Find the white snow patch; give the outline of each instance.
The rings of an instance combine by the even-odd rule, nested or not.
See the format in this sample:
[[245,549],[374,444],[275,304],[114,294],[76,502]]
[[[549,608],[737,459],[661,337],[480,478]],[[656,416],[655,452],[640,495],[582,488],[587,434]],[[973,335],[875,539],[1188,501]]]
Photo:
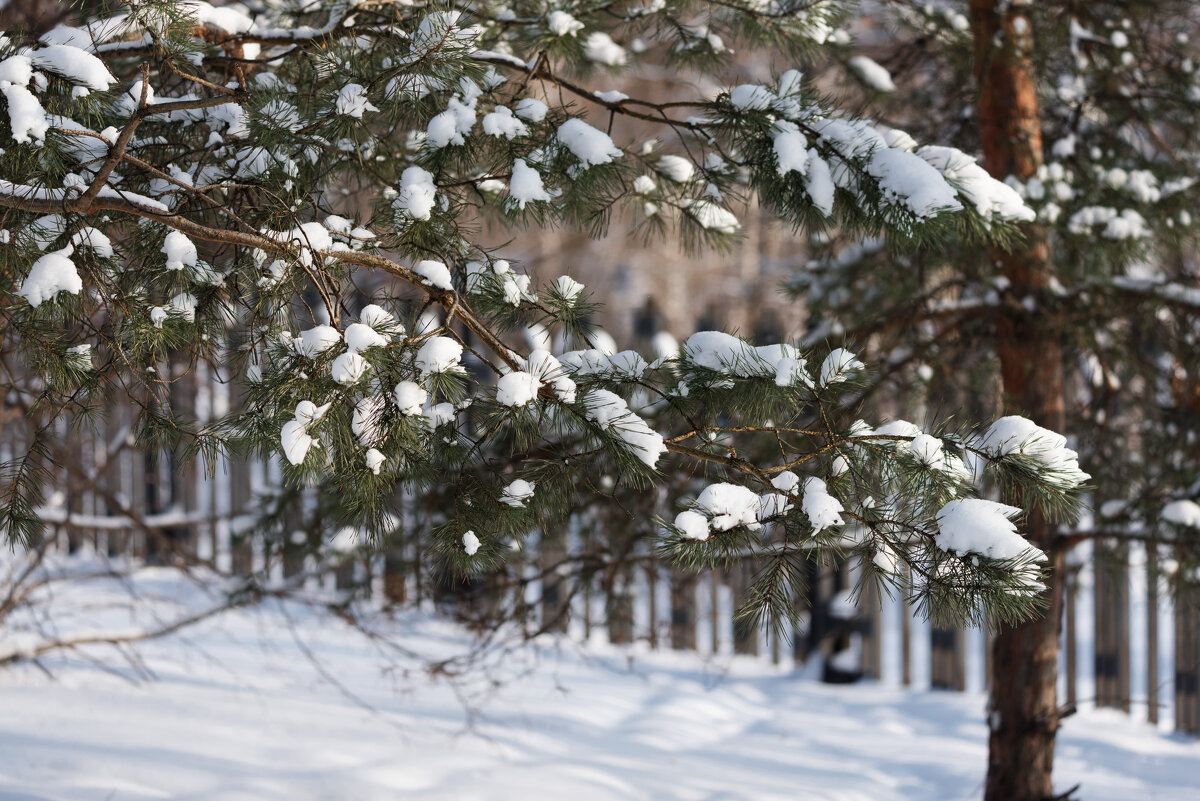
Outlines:
[[416,357],[416,364],[422,375],[428,375],[432,373],[440,373],[460,369],[460,363],[463,351],[462,345],[452,338],[441,336],[435,336],[426,341],[420,348]]
[[523,479],[517,479],[508,484],[501,495],[500,501],[505,504],[513,507],[522,508],[526,506],[526,501],[533,497],[535,492],[535,485]]
[[1020,508],[983,499],[958,499],[949,502],[938,512],[937,521],[939,532],[935,539],[937,546],[943,550],[963,556],[969,553],[1000,560],[1020,559],[1027,561],[1045,561],[1045,554],[1018,534],[1013,519],[1023,512]]
[[585,413],[590,420],[602,429],[609,430],[623,441],[639,459],[649,467],[654,468],[662,454],[666,453],[667,449],[663,436],[652,430],[644,420],[629,409],[627,403],[619,396],[607,390],[595,389],[588,392],[584,397]]
[[514,371],[500,377],[497,383],[497,400],[500,404],[511,407],[518,407],[526,405],[535,399],[542,383],[536,377],[528,372]]
[[815,477],[809,477],[804,480],[802,509],[809,520],[815,534],[827,528],[844,524],[841,515],[844,509],[840,501],[829,493],[825,482]]
[[610,163],[615,159],[622,156],[622,152],[608,135],[577,118],[572,118],[560,125],[557,131],[557,137],[580,161],[586,167]]
[[45,301],[52,300],[60,293],[79,294],[83,287],[83,283],[73,262],[63,252],[47,253],[35,261],[17,293],[28,301],[35,308]]
[[442,262],[434,260],[422,260],[413,266],[413,270],[422,277],[424,283],[433,287],[445,290],[453,290],[453,286],[451,274],[447,266]]

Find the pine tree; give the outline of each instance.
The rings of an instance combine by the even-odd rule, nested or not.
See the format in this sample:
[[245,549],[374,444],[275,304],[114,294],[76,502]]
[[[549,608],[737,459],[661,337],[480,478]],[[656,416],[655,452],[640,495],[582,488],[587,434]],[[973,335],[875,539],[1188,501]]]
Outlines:
[[[597,300],[567,274],[538,283],[484,236],[499,229],[515,240],[555,224],[601,233],[614,218],[690,247],[720,247],[739,235],[738,211],[751,199],[792,226],[821,234],[884,237],[888,252],[1028,245],[1016,225],[1035,216],[1019,194],[955,148],[917,144],[831,103],[795,69],[782,70],[771,84],[740,84],[716,96],[653,102],[603,88],[633,62],[721,76],[733,47],[771,47],[803,64],[840,45],[832,31],[844,9],[831,2],[544,3],[269,5],[253,16],[234,8],[155,0],[95,14],[35,37],[14,33],[0,42],[3,229],[0,318],[5,334],[4,382],[34,426],[27,450],[2,465],[0,521],[10,543],[35,541],[53,421],[84,426],[115,392],[135,407],[133,434],[147,450],[182,447],[211,467],[219,454],[263,453],[284,463],[284,486],[262,506],[261,536],[283,539],[288,505],[305,489],[318,493],[312,512],[330,533],[348,525],[379,547],[397,529],[397,492],[422,500],[430,521],[419,544],[460,575],[477,576],[502,563],[514,545],[573,521],[582,507],[669,487],[673,514],[638,522],[660,532],[661,555],[694,568],[752,554],[763,561],[742,618],[770,623],[786,619],[809,560],[850,550],[871,567],[867,578],[915,595],[930,615],[1018,622],[1041,611],[1047,555],[1017,532],[1016,517],[1071,519],[1085,475],[1062,437],[1023,418],[931,422],[926,428],[871,425],[858,418],[873,373],[845,346],[805,351],[792,342],[755,346],[726,333],[701,331],[660,359],[605,348],[587,322]],[[243,408],[215,423],[189,422],[174,410],[167,365],[182,359],[194,368],[234,371],[243,389]],[[514,333],[535,325],[567,347],[518,349]],[[616,140],[619,119],[653,130],[659,144]],[[340,537],[312,547],[342,549],[356,545]]]
[[[826,328],[880,344],[869,352],[894,368],[890,376],[907,394],[932,400],[958,397],[990,414],[986,388],[995,387],[996,406],[1068,434],[1084,465],[1097,465],[1092,502],[1097,511],[1092,525],[1078,531],[1032,515],[1026,533],[1051,557],[1045,616],[1016,626],[999,626],[993,653],[988,800],[1052,798],[1051,774],[1055,733],[1062,715],[1055,694],[1064,556],[1073,545],[1108,533],[1148,540],[1152,567],[1162,542],[1171,587],[1194,598],[1196,517],[1190,513],[1200,490],[1194,459],[1200,432],[1197,398],[1197,270],[1186,255],[1196,239],[1197,124],[1200,120],[1200,89],[1193,60],[1197,19],[1193,4],[1176,2],[1036,4],[973,0],[969,3],[890,8],[863,29],[890,26],[897,38],[868,52],[885,65],[902,65],[919,48],[925,80],[913,73],[891,76],[881,113],[917,138],[950,132],[945,141],[980,154],[989,173],[1011,184],[1037,212],[1017,247],[985,250],[970,242],[947,243],[947,253],[896,253],[869,241],[833,240],[828,255],[807,265],[793,282]],[[847,43],[842,60],[858,48]]]

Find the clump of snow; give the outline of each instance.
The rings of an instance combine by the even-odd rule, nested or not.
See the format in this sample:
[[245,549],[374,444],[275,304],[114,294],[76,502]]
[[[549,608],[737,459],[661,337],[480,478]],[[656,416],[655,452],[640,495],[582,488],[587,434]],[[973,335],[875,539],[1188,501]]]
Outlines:
[[451,274],[447,266],[442,262],[434,260],[422,260],[413,266],[413,270],[422,277],[423,283],[433,287],[445,290],[453,290],[453,286]]
[[366,359],[354,350],[348,350],[335,358],[331,366],[331,374],[334,381],[347,386],[355,384],[362,378],[370,366]]
[[367,98],[366,90],[361,84],[351,83],[346,85],[339,91],[335,101],[335,107],[338,115],[361,119],[367,111],[380,111]]
[[765,86],[753,84],[744,84],[736,87],[730,92],[730,103],[736,108],[743,110],[763,110],[768,108],[775,99],[775,94]]
[[784,344],[754,347],[742,340],[720,331],[706,331],[693,334],[682,347],[688,361],[697,366],[740,378],[761,378],[774,377],[777,385],[788,386],[799,384],[807,385],[811,382],[804,368],[804,358],[794,346]]
[[450,99],[447,109],[432,118],[427,127],[427,142],[432,148],[439,149],[451,145],[465,145],[465,135],[469,133],[476,120],[476,112],[474,102],[465,102],[457,96]]
[[1161,516],[1166,521],[1177,525],[1196,528],[1200,528],[1200,504],[1188,499],[1181,499],[1170,502],[1162,509]]
[[320,420],[331,406],[327,403],[319,407],[307,400],[298,403],[295,409],[293,419],[284,424],[281,431],[281,445],[287,459],[293,465],[301,464],[314,444],[314,439],[308,432],[309,427]]
[[613,354],[606,353],[598,348],[579,351],[573,351],[562,354],[560,360],[563,367],[574,375],[602,377],[609,380],[622,381],[635,381],[640,380],[648,366],[644,358],[634,351],[628,350]]
[[95,91],[107,91],[117,80],[100,58],[77,47],[63,44],[57,44],[27,52],[28,57],[33,64],[42,69],[60,76]]
[[1019,508],[983,499],[959,499],[948,502],[938,513],[936,518],[939,531],[935,538],[936,545],[943,550],[963,556],[969,553],[1000,560],[1019,559],[1026,561],[1045,561],[1045,554],[1018,534],[1013,519],[1022,513]]
[[1030,459],[1041,468],[1040,479],[1062,490],[1075,489],[1091,476],[1080,469],[1077,452],[1066,447],[1066,437],[1039,426],[1029,419],[1015,415],[1001,418],[995,421],[983,437],[983,449],[998,457],[1014,454]]
[[776,372],[775,381],[778,386],[804,386],[811,387],[812,383],[811,377],[807,372],[805,360],[801,357],[785,356],[776,363]]
[[1029,221],[1036,219],[1036,213],[1026,205],[1019,193],[1005,183],[994,178],[970,156],[955,148],[926,145],[917,150],[916,154],[940,172],[951,185],[975,207],[977,212],[986,220],[1010,222]]
[[945,456],[941,439],[920,432],[909,444],[909,450],[923,465],[935,469],[939,468],[944,464]]
[[398,383],[394,388],[394,398],[401,414],[407,416],[415,416],[422,414],[422,408],[428,398],[428,392],[415,382],[406,380]]
[[367,468],[375,475],[379,475],[382,467],[386,460],[386,456],[380,451],[374,448],[370,448],[364,453],[364,458]]
[[299,257],[302,263],[309,265],[314,263],[313,251],[320,251],[327,250],[334,244],[329,231],[319,221],[303,223],[289,231],[283,232],[263,231],[264,235],[293,246],[300,247]]
[[696,505],[712,516],[709,524],[714,531],[725,531],[741,526],[756,530],[761,525],[758,520],[759,496],[751,490],[743,486],[727,483],[717,483],[705,487],[696,501]]
[[606,103],[613,104],[619,103],[630,98],[630,96],[618,90],[613,90],[601,91],[597,90],[592,93],[596,98]]
[[497,383],[497,400],[500,404],[511,407],[520,407],[532,402],[537,396],[538,391],[541,387],[541,383],[538,378],[528,372],[514,371],[501,376]]
[[11,135],[17,143],[28,143],[32,141],[42,141],[49,128],[47,116],[39,100],[28,89],[21,85],[0,83],[0,89],[5,95],[9,115]]
[[176,294],[172,297],[169,303],[170,310],[174,312],[180,317],[187,322],[194,322],[197,305],[197,300],[192,294],[185,292]]
[[585,42],[584,49],[584,56],[591,61],[613,67],[626,65],[627,61],[627,55],[625,49],[618,44],[606,33],[597,31],[590,34]]
[[166,257],[166,269],[175,271],[182,270],[186,267],[196,267],[198,256],[195,244],[182,232],[172,230],[166,236],[161,251]]
[[423,409],[422,413],[431,428],[435,428],[455,422],[457,414],[454,405],[448,402],[443,402]]
[[400,186],[393,207],[406,211],[414,220],[429,220],[436,198],[436,190],[432,174],[419,167],[413,166],[405,169],[401,176]]
[[533,497],[535,490],[535,485],[523,479],[516,479],[506,486],[500,498],[500,502],[513,507],[522,508],[526,506],[526,501]]
[[922,158],[905,150],[883,147],[873,152],[865,167],[866,172],[876,179],[885,199],[906,208],[919,218],[931,218],[943,212],[960,210],[962,206],[958,200],[955,192],[939,171]]
[[862,82],[877,92],[884,93],[894,92],[896,88],[890,74],[886,68],[864,55],[856,55],[849,60],[849,66]]
[[509,188],[510,198],[523,210],[529,202],[553,200],[553,195],[545,189],[542,177],[538,171],[528,165],[524,159],[518,158],[514,162]]
[[573,404],[576,399],[576,384],[565,372],[563,366],[547,349],[536,349],[530,355],[527,361],[527,369],[538,381],[550,385],[560,401],[564,403]]
[[805,182],[805,188],[815,208],[825,217],[832,216],[835,191],[835,185],[829,164],[814,151],[810,151]]
[[361,398],[356,403],[352,414],[351,425],[351,430],[359,443],[365,447],[371,447],[377,445],[382,438],[381,421],[386,406],[385,399],[381,396],[376,395]]
[[375,347],[386,346],[390,340],[370,326],[361,322],[353,323],[347,327],[343,335],[347,347],[350,351],[359,352]]
[[796,495],[799,489],[801,483],[799,477],[791,471],[782,471],[770,481],[773,487],[786,495]]
[[793,171],[802,176],[806,175],[810,158],[807,139],[794,123],[787,121],[782,121],[776,124],[776,132],[773,138],[773,148],[776,158],[778,175],[784,176]]
[[909,452],[924,466],[932,470],[939,472],[952,479],[961,481],[969,478],[970,474],[959,457],[945,450],[941,439],[924,433],[917,433],[909,444]]
[[576,156],[585,167],[610,163],[615,159],[622,156],[622,152],[607,134],[591,126],[576,117],[564,122],[557,130],[557,139]]
[[802,510],[807,516],[815,534],[829,527],[842,525],[843,521],[840,515],[845,510],[840,501],[829,493],[825,482],[815,477],[809,477],[804,480]]
[[231,34],[239,34],[248,32],[255,27],[255,21],[237,6],[226,6],[216,7],[209,3],[202,0],[189,0],[180,5],[201,24],[210,25]]
[[623,398],[607,390],[593,389],[584,398],[586,417],[602,429],[610,430],[625,443],[638,458],[652,469],[667,448],[663,437],[651,429],[643,419],[631,411]]
[[336,328],[326,325],[318,325],[313,328],[302,331],[300,335],[292,340],[292,345],[295,351],[300,355],[312,358],[333,348],[341,342],[341,335]]
[[661,173],[671,180],[678,183],[685,183],[691,181],[695,175],[695,166],[691,160],[675,155],[665,155],[658,159],[657,168]]
[[482,128],[485,134],[510,140],[520,136],[526,136],[529,132],[528,128],[507,106],[497,105],[489,114],[485,115],[482,121]]
[[479,539],[473,530],[469,530],[463,533],[461,540],[465,552],[467,556],[473,556],[479,549],[481,544]]
[[863,369],[865,365],[857,359],[856,355],[844,348],[838,348],[830,352],[821,364],[819,383],[823,386],[827,386],[845,381],[849,378],[849,374],[855,371]]
[[700,541],[708,539],[709,535],[709,526],[707,518],[703,515],[693,510],[685,510],[677,515],[674,521],[674,526],[684,538]]
[[519,117],[527,121],[534,123],[538,123],[544,120],[549,110],[547,105],[541,101],[534,98],[523,98],[515,105],[515,114]]
[[350,554],[365,546],[363,532],[352,526],[346,526],[339,529],[328,543],[328,547],[331,552],[338,554]]
[[1068,221],[1068,229],[1071,233],[1079,235],[1090,233],[1093,226],[1105,225],[1101,235],[1105,238],[1112,240],[1121,240],[1143,238],[1150,235],[1151,231],[1144,217],[1133,209],[1125,209],[1119,212],[1115,209],[1108,207],[1090,206],[1077,210]]
[[683,207],[687,214],[704,229],[723,234],[735,234],[740,228],[740,222],[733,213],[715,203],[707,198],[698,198],[686,202]]
[[440,373],[460,369],[460,363],[463,351],[462,345],[452,338],[441,336],[436,336],[431,338],[422,345],[416,357],[416,364],[422,375],[428,375],[432,373]]
[[78,295],[82,290],[83,283],[73,262],[67,257],[69,250],[45,254],[35,261],[17,293],[28,301],[35,308],[45,301],[52,300],[61,292]]
[[584,289],[584,285],[567,275],[563,275],[556,278],[555,288],[557,292],[567,304],[573,305]]
[[362,309],[359,316],[362,323],[376,330],[383,329],[390,329],[397,326],[397,322],[394,316],[388,311],[376,304],[369,304]]
[[557,37],[569,36],[575,36],[577,32],[584,29],[584,24],[568,13],[560,10],[553,10],[546,15],[547,29]]
[[905,420],[896,420],[885,424],[875,429],[869,433],[875,436],[888,437],[893,437],[914,438],[921,435],[922,431],[917,425]]
[[32,63],[28,56],[19,54],[10,56],[0,61],[0,82],[24,86],[28,86],[33,74]]

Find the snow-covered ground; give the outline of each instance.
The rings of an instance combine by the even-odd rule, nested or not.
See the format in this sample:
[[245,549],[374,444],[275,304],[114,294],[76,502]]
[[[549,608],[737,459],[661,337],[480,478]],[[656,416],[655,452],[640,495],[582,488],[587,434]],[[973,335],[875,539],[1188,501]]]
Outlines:
[[[752,659],[621,650],[598,642],[587,645],[551,641],[490,658],[465,675],[432,677],[422,668],[426,660],[462,652],[471,642],[457,627],[421,613],[372,618],[373,639],[317,606],[270,601],[234,611],[123,653],[102,645],[0,670],[0,799],[7,801],[133,801],[137,799],[194,799],[206,801],[454,799],[463,801],[513,799],[707,799],[837,799],[841,801],[972,799],[980,795],[985,759],[983,697],[977,693],[908,692],[882,685],[826,686]],[[1200,743],[1160,733],[1116,712],[1085,711],[1067,721],[1061,738],[1055,783],[1062,789],[1082,782],[1081,799],[1159,801],[1195,799],[1200,778]],[[0,648],[30,642],[25,624],[61,633],[151,625],[212,602],[200,586],[167,569],[145,569],[131,581],[98,580],[59,589],[40,617],[20,616],[0,631]]]

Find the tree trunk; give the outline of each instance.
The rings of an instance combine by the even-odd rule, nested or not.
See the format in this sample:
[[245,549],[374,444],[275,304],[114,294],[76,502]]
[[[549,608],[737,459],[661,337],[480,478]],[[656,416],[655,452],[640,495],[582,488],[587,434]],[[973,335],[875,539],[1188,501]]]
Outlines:
[[[1050,557],[1044,615],[1017,626],[1000,626],[992,647],[992,677],[989,704],[989,754],[985,801],[1044,801],[1053,797],[1052,767],[1059,717],[1056,695],[1057,664],[1062,600],[1063,553],[1054,545],[1055,527],[1035,511],[1028,516],[1026,536]],[[981,144],[985,168],[1000,180],[1012,174],[1023,180],[1030,178],[1042,163],[1040,120],[1032,58],[1032,27],[1026,5],[1000,0],[971,0]],[[1045,232],[1034,224],[1024,228],[1025,242],[1010,252],[995,250],[992,255],[1010,282],[1009,300],[998,319],[998,347],[1007,410],[1024,413],[1041,425],[1057,431],[1065,426],[1061,336],[1047,301],[1054,272]]]

